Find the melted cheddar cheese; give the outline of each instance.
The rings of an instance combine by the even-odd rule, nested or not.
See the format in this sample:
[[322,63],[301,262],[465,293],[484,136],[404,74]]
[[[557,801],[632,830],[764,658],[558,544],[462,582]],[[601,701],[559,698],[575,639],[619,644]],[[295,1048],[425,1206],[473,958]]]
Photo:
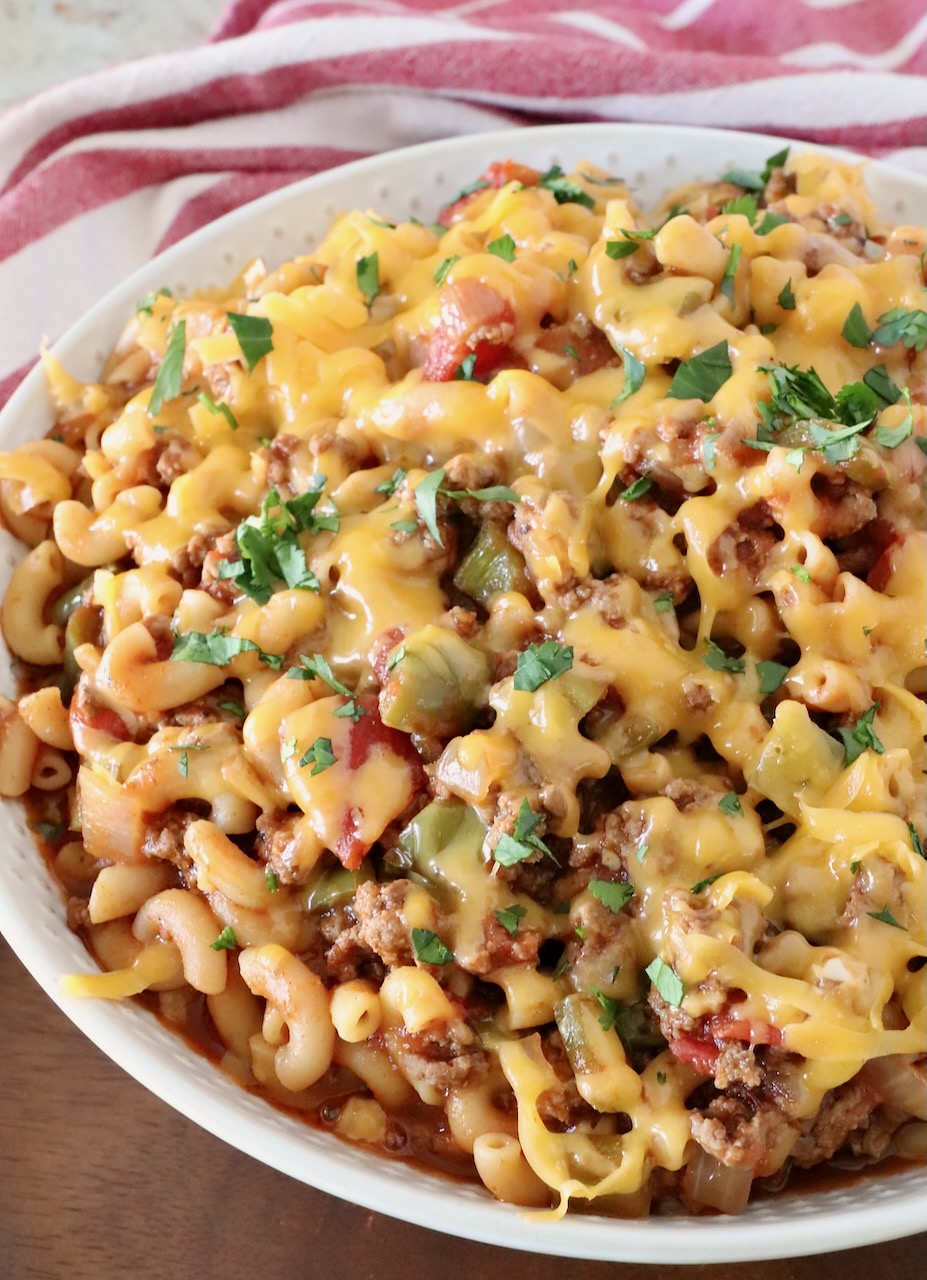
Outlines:
[[[181,1018],[200,992],[236,1074],[312,1111],[347,1089],[372,1096],[371,1131],[411,1122],[417,1105],[447,1110],[458,1149],[473,1150],[469,1116],[519,1142],[523,1186],[545,1184],[558,1213],[579,1197],[618,1213],[647,1211],[653,1171],[689,1206],[733,1207],[704,1184],[717,1169],[735,1170],[743,1200],[752,1181],[851,1147],[876,1156],[917,1142],[925,1037],[925,802],[924,231],[883,224],[854,167],[808,153],[774,168],[755,197],[722,182],[682,189],[647,219],[621,182],[586,165],[570,178],[502,164],[431,227],[355,211],[338,219],[316,254],[268,271],[255,262],[227,290],[185,300],[155,294],[128,324],[98,384],[80,385],[45,355],[58,422],[50,440],[0,457],[0,503],[8,523],[32,545],[2,613],[10,647],[65,694],[57,722],[45,725],[28,697],[5,713],[65,770],[42,803],[68,835],[68,885],[85,898],[100,867],[111,871],[120,923],[77,910],[89,946],[115,975],[70,978],[68,992],[112,996],[159,988],[162,1011]],[[841,1098],[860,1113],[828,1150],[817,1123]],[[331,994],[336,1046],[315,1068],[307,1062]],[[171,888],[149,898],[135,869],[166,862]],[[17,624],[12,597],[43,626]],[[345,1029],[363,1005],[366,1033]]]

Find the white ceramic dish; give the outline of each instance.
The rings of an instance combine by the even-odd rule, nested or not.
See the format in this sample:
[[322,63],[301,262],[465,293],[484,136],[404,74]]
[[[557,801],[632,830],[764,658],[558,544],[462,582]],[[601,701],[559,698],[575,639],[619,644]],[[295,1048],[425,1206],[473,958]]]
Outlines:
[[[48,995],[112,1059],[163,1100],[206,1129],[255,1158],[324,1191],[408,1221],[476,1240],[560,1256],[669,1263],[724,1262],[792,1256],[844,1249],[913,1233],[924,1228],[927,1170],[916,1170],[841,1190],[759,1201],[739,1217],[620,1221],[583,1213],[556,1223],[539,1223],[510,1206],[499,1204],[475,1185],[460,1185],[374,1158],[311,1129],[244,1092],[136,1005],[63,999],[59,991],[60,974],[88,969],[88,954],[66,925],[63,901],[34,846],[21,806],[6,803],[0,810],[0,931]],[[181,293],[225,281],[245,261],[260,254],[270,265],[315,246],[337,211],[363,206],[395,218],[413,214],[427,220],[494,159],[514,158],[541,167],[592,160],[629,180],[645,207],[680,182],[718,175],[733,164],[759,168],[784,140],[747,134],[663,127],[595,125],[508,131],[443,141],[365,160],[293,185],[230,214],[169,250],[125,281],[89,312],[54,348],[69,370],[79,376],[93,377],[139,297],[162,285]],[[33,371],[0,415],[0,444],[8,447],[44,433],[52,417],[40,370]],[[927,198],[927,181],[873,162],[869,185],[881,209],[896,222],[919,221]],[[22,549],[0,529],[0,590]],[[5,652],[0,660],[4,692],[11,692],[12,675]]]

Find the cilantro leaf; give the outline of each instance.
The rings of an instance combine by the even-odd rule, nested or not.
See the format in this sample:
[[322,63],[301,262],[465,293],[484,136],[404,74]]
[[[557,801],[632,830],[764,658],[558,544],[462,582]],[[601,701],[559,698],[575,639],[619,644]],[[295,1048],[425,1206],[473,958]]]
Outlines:
[[716,461],[716,443],[720,435],[719,431],[709,434],[702,440],[701,449],[702,456],[706,471],[710,473],[715,469]]
[[327,659],[321,653],[315,653],[309,656],[300,654],[300,666],[290,668],[288,672],[288,678],[303,680],[320,679],[336,693],[349,698],[353,697],[351,691],[341,682],[335,676]]
[[389,658],[386,664],[386,671],[392,671],[406,658],[406,647],[404,643],[394,649]]
[[846,318],[842,328],[841,335],[846,342],[855,347],[863,349],[868,348],[872,339],[873,333],[866,321],[859,302],[856,302],[851,309]]
[[356,279],[358,287],[369,310],[380,291],[379,260],[377,251],[371,254],[358,259],[356,265]]
[[768,408],[774,413],[789,419],[833,418],[835,411],[834,399],[815,370],[810,368],[804,371],[795,365],[759,366],[767,374],[772,390],[772,399]]
[[907,931],[907,927],[899,922],[892,914],[886,906],[880,912],[866,912],[872,918],[903,931]]
[[198,402],[204,406],[211,414],[223,416],[231,429],[238,430],[238,423],[229,405],[224,402],[217,402],[205,392],[201,392],[198,396]]
[[790,149],[789,145],[767,159],[762,171],[748,170],[736,167],[727,171],[721,176],[721,180],[751,191],[762,191],[770,179],[774,170],[783,166],[786,162]]
[[430,473],[415,487],[414,494],[415,505],[423,522],[431,535],[440,547],[444,546],[442,535],[437,523],[437,498],[444,480],[445,473],[443,468]]
[[273,670],[281,670],[285,655],[265,652],[254,641],[230,635],[220,629],[208,633],[192,631],[175,637],[174,647],[170,657],[170,661],[186,661],[218,666],[226,665],[235,657],[244,652],[256,652],[260,661]]
[[735,817],[743,817],[743,810],[739,798],[736,792],[730,791],[723,797],[719,803],[718,808],[728,816]]
[[238,700],[229,699],[218,702],[217,706],[218,710],[223,711],[240,719],[245,719],[246,714],[244,706]]
[[676,371],[666,394],[667,398],[686,399],[698,399],[707,403],[733,374],[727,341],[723,340],[714,346],[681,363]]
[[577,203],[591,210],[595,207],[595,200],[578,186],[567,179],[559,165],[554,165],[539,178],[537,186],[548,191],[552,194],[558,204]]
[[510,263],[515,260],[516,252],[516,243],[511,235],[506,234],[487,244],[487,252],[505,261]]
[[794,310],[796,306],[795,298],[792,288],[792,282],[790,277],[779,293],[777,301],[780,307],[784,310]]
[[885,448],[892,449],[897,448],[913,434],[913,416],[910,391],[906,387],[902,393],[908,409],[907,415],[897,427],[891,428],[881,424],[877,426],[874,435],[875,442]]
[[156,378],[147,408],[149,416],[157,415],[166,401],[171,401],[179,396],[182,383],[186,341],[186,321],[180,320],[174,329]]
[[655,598],[653,602],[655,610],[660,613],[673,611],[674,607],[674,596],[672,592],[665,592]]
[[922,858],[927,858],[927,854],[920,836],[913,824],[909,822],[907,824],[913,850]]
[[173,292],[169,289],[163,287],[149,293],[143,298],[139,300],[136,306],[136,313],[151,316],[153,313],[153,306],[157,299],[162,296],[171,299],[174,297]]
[[890,405],[896,403],[901,396],[901,390],[889,376],[884,364],[879,364],[870,369],[863,377],[863,381],[876,395],[884,405]]
[[788,666],[772,661],[760,661],[755,664],[760,681],[760,691],[764,696],[776,692],[783,682],[787,675],[789,670]]
[[180,753],[178,760],[178,767],[181,777],[186,778],[188,777],[189,767],[189,757],[187,751],[185,750]]
[[271,489],[262,501],[259,514],[244,519],[234,534],[240,560],[220,562],[218,577],[234,580],[243,592],[260,604],[266,604],[274,592],[275,583],[282,580],[290,589],[306,589],[317,593],[321,590],[318,578],[309,568],[297,535],[305,531],[316,533],[324,529],[337,530],[340,521],[337,513],[314,514],[326,477],[316,476],[313,489],[284,502],[275,489]]
[[812,584],[812,578],[810,573],[803,565],[795,564],[790,567],[790,572],[803,583],[808,584]]
[[901,343],[907,348],[920,352],[927,344],[927,310],[920,309],[909,311],[900,306],[885,313],[877,318],[877,328],[872,332],[871,343],[877,346],[892,346]]
[[572,646],[562,645],[557,641],[550,639],[538,644],[529,645],[527,649],[519,654],[513,682],[515,690],[533,692],[550,680],[572,669],[574,655]]
[[616,344],[617,351],[622,356],[624,375],[624,384],[621,392],[609,404],[609,410],[614,408],[640,389],[643,384],[646,374],[646,365],[623,346]]
[[791,220],[787,217],[774,211],[766,210],[763,217],[758,226],[755,227],[755,233],[759,236],[764,236],[770,233],[773,229]]
[[606,242],[605,247],[606,256],[610,259],[615,260],[620,260],[636,252],[639,246],[637,242],[631,239],[627,239],[620,240],[610,240]]
[[844,745],[846,766],[852,765],[865,750],[870,748],[878,755],[884,754],[885,748],[875,732],[873,726],[874,717],[881,704],[876,701],[860,718],[852,728],[840,728],[838,732]]
[[443,965],[453,962],[454,955],[434,932],[420,928],[412,928],[411,937],[415,958],[424,963],[436,965]]
[[45,821],[37,821],[29,824],[31,829],[35,831],[42,840],[49,843],[53,843],[61,838],[65,831],[65,827],[63,823],[59,822]]
[[444,259],[435,270],[433,274],[433,278],[436,285],[441,286],[445,283],[448,273],[455,264],[461,260],[460,255],[453,255]]
[[460,364],[453,373],[452,380],[473,381],[477,357],[476,352],[472,352],[462,359]]
[[221,931],[217,938],[209,945],[213,951],[233,950],[238,947],[237,938],[231,925],[226,925]]
[[743,214],[752,225],[756,220],[758,209],[756,198],[750,194],[745,194],[727,202],[721,209],[721,214]]
[[604,1011],[598,1018],[599,1023],[605,1031],[610,1031],[614,1026],[618,1015],[619,1001],[605,994],[596,988],[592,988],[591,993]]
[[745,672],[747,662],[742,658],[729,657],[714,640],[706,639],[707,651],[703,659],[704,664],[713,670],[733,674],[741,674]]
[[265,872],[265,882],[267,887],[270,892],[276,892],[279,888],[279,879],[276,873],[270,869]]
[[406,478],[407,472],[401,467],[396,469],[390,477],[376,486],[374,492],[384,494],[387,498],[392,497]]
[[553,859],[553,856],[544,842],[534,834],[537,827],[543,820],[542,815],[533,813],[526,796],[522,802],[516,821],[513,836],[503,832],[493,852],[493,860],[504,866],[510,866],[529,858],[539,852]]
[[647,493],[653,485],[653,481],[651,475],[645,475],[638,478],[619,495],[620,499],[627,502],[636,501]]
[[725,872],[719,872],[704,878],[695,883],[690,889],[690,893],[695,894],[700,894],[712,884],[726,874]]
[[667,965],[660,957],[656,957],[645,970],[645,972],[665,1002],[675,1008],[681,1007],[685,992],[684,985],[671,966]]
[[395,521],[390,524],[390,528],[402,533],[413,534],[418,530],[419,526],[416,520],[409,519]]
[[314,765],[309,776],[316,776],[337,762],[337,758],[333,752],[331,739],[326,737],[318,737],[305,752],[298,762],[298,767],[303,768],[310,764]]
[[735,302],[735,284],[737,267],[742,255],[742,248],[741,244],[734,244],[731,249],[720,286],[720,292],[733,306]]
[[643,843],[636,848],[635,857],[639,864],[643,864],[649,851],[649,843]]
[[229,312],[226,317],[239,343],[246,365],[248,373],[252,372],[261,359],[273,350],[273,327],[271,321],[265,317]]
[[511,906],[494,911],[493,914],[498,923],[508,932],[510,936],[515,937],[518,931],[520,921],[526,914],[526,908],[518,903]]
[[596,879],[590,879],[587,886],[589,892],[611,912],[616,915],[627,905],[635,893],[635,886],[628,882],[615,882]]

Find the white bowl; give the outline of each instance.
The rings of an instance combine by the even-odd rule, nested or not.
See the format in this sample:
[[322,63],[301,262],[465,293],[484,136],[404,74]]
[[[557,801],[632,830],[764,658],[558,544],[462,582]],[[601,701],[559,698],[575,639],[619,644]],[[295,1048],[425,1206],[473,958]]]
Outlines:
[[[65,999],[58,988],[61,974],[88,969],[88,955],[66,924],[62,895],[46,871],[18,803],[0,807],[0,931],[45,991],[75,1024],[114,1061],[171,1106],[238,1149],[323,1191],[422,1226],[504,1246],[570,1257],[670,1263],[725,1262],[793,1256],[867,1245],[923,1230],[927,1170],[869,1179],[846,1189],[757,1201],[740,1216],[622,1221],[586,1213],[542,1224],[514,1208],[494,1201],[476,1185],[458,1184],[365,1154],[276,1110],[241,1089],[135,1004]],[[338,211],[361,206],[398,219],[413,214],[427,220],[493,160],[511,158],[545,168],[558,161],[566,170],[587,159],[625,176],[646,208],[681,182],[719,175],[732,165],[758,168],[785,140],[733,132],[653,126],[579,125],[491,133],[433,143],[354,163],[275,192],[219,220],[159,256],[107,295],[53,349],[72,373],[93,378],[138,298],[163,285],[182,293],[223,282],[245,261],[260,254],[271,265],[314,247]],[[6,448],[45,433],[52,419],[41,370],[35,369],[0,414],[0,443]],[[897,222],[918,222],[927,199],[927,180],[872,162],[869,186],[883,212]],[[0,529],[0,591],[23,549]],[[14,683],[6,654],[0,660],[0,680],[9,694]]]

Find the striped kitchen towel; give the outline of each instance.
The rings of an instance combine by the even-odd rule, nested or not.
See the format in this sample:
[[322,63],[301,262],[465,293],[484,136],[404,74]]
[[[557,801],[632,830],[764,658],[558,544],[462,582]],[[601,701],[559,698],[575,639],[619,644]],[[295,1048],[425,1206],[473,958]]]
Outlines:
[[858,149],[927,173],[927,83],[923,76],[927,19],[922,0],[654,0],[599,0],[463,0],[233,0],[206,46],[118,66],[51,89],[0,118],[0,406],[32,363],[42,337],[55,338],[105,291],[163,247],[230,209],[296,179],[360,156],[418,142],[518,123],[606,120],[676,123],[750,129]]

